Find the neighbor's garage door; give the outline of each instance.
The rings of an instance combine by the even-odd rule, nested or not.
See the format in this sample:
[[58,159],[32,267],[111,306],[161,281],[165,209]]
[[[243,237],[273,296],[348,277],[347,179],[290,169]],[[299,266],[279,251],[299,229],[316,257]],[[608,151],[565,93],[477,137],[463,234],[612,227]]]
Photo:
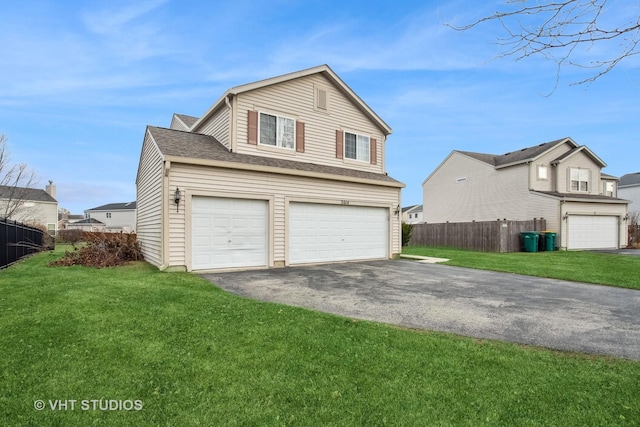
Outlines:
[[257,200],[205,197],[193,197],[192,204],[192,270],[205,269],[239,267],[267,266],[267,201]]
[[289,207],[289,256],[291,264],[319,262],[339,261],[386,258],[388,250],[388,209],[384,208],[304,203],[291,203]]
[[618,248],[618,217],[614,216],[590,216],[570,215],[568,218],[568,236],[567,249],[593,249],[614,248]]

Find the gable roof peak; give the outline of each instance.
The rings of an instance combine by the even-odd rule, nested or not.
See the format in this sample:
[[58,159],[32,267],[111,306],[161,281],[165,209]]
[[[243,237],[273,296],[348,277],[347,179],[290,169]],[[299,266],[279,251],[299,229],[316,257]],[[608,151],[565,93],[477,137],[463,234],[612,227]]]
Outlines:
[[385,135],[391,134],[392,130],[389,125],[385,122],[326,64],[321,65],[285,74],[260,80],[253,82],[235,86],[227,90],[191,127],[191,131],[197,131],[200,126],[204,123],[211,114],[226,104],[227,100],[240,94],[273,85],[316,74],[323,74],[372,121],[382,130]]

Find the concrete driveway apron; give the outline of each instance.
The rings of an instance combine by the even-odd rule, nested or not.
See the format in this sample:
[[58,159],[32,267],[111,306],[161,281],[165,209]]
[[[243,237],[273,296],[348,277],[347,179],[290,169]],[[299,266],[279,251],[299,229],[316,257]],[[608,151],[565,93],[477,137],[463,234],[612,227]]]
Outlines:
[[582,352],[640,360],[640,291],[595,285],[401,260],[374,261],[209,274],[203,276],[229,292],[255,299],[303,307],[344,316],[422,329],[448,332],[471,337],[501,340],[562,350]]

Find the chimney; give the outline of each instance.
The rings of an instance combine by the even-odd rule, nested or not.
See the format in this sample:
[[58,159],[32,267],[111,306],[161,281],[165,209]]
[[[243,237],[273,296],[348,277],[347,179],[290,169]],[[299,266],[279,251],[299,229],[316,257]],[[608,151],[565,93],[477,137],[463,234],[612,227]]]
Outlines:
[[45,187],[45,191],[52,197],[57,200],[56,197],[56,186],[54,185],[52,180],[49,180],[49,185],[48,185]]

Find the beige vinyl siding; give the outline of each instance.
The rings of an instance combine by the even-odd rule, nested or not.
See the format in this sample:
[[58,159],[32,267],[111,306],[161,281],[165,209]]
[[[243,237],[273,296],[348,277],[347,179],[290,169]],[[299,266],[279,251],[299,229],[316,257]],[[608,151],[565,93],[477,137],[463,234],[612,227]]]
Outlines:
[[137,238],[146,261],[156,266],[161,266],[163,262],[162,255],[162,192],[164,163],[161,154],[148,131],[143,144],[136,185],[137,193],[137,209],[136,228]]
[[[541,156],[530,164],[530,178],[531,188],[537,191],[557,191],[556,182],[555,166],[550,165],[552,162],[573,148],[568,142],[557,146],[553,149]],[[545,165],[547,168],[548,176],[548,180],[538,180],[538,165]]]
[[505,218],[509,220],[526,220],[538,215],[531,211],[529,202],[530,194],[528,186],[528,164],[496,170],[490,165],[454,151],[449,158],[435,171],[423,185],[423,220],[429,223],[487,221]]
[[[561,217],[566,214],[571,215],[584,215],[589,216],[593,215],[606,216],[616,216],[620,219],[624,218],[627,212],[627,204],[621,204],[592,203],[584,202],[567,202],[562,205],[560,212]],[[618,233],[619,239],[619,247],[626,247],[628,243],[627,240],[627,222],[620,220]],[[560,238],[561,247],[566,248],[568,228],[563,226]],[[561,220],[565,225],[564,220]]]
[[188,126],[174,114],[171,122],[170,129],[178,130],[183,131],[187,131],[189,130]]
[[[173,163],[170,172],[170,191],[174,191],[176,185],[187,192],[185,203],[190,204],[190,195],[207,195],[221,197],[240,197],[270,200],[269,216],[270,230],[269,250],[271,262],[279,265],[286,260],[287,205],[292,201],[316,201],[322,203],[329,202],[339,204],[344,200],[354,205],[389,207],[391,220],[390,255],[399,253],[401,248],[400,235],[400,221],[392,212],[400,202],[399,189],[395,188],[303,177],[191,165]],[[184,220],[190,209],[185,204],[177,213],[175,208],[169,210],[170,219],[169,244],[170,249],[169,260],[170,266],[189,266],[190,248],[187,240],[191,226]]]
[[[40,201],[25,200],[20,202],[10,219],[20,222],[29,223],[41,224],[45,226],[49,224],[54,224],[57,231],[58,215],[58,202]],[[8,203],[8,199],[0,200],[0,212],[4,213]],[[12,204],[12,207],[15,207],[15,199]]]
[[546,230],[559,233],[561,228],[560,204],[558,199],[551,196],[534,193],[529,193],[527,204],[528,210],[526,211],[532,214],[526,219],[539,218],[544,218],[546,221]]
[[556,173],[558,178],[558,191],[564,193],[572,193],[568,173],[571,168],[590,169],[590,186],[588,194],[598,195],[601,191],[600,187],[601,177],[600,166],[594,162],[591,158],[583,152],[580,152],[575,155],[558,164]]
[[224,106],[211,116],[204,122],[198,126],[197,132],[200,133],[212,136],[221,143],[228,149],[231,149],[230,132],[230,108]]
[[[384,173],[384,146],[385,136],[381,130],[328,80],[320,74],[316,74],[239,94],[236,104],[237,134],[234,151],[240,153],[273,157],[289,158],[293,160],[354,169],[378,173]],[[292,150],[276,150],[247,144],[247,110],[255,110],[292,118],[305,123],[305,149],[303,154]],[[377,165],[373,165],[369,163],[336,158],[336,129],[366,135],[376,140]],[[329,112],[320,111],[314,108],[314,85],[321,85],[329,91]]]

